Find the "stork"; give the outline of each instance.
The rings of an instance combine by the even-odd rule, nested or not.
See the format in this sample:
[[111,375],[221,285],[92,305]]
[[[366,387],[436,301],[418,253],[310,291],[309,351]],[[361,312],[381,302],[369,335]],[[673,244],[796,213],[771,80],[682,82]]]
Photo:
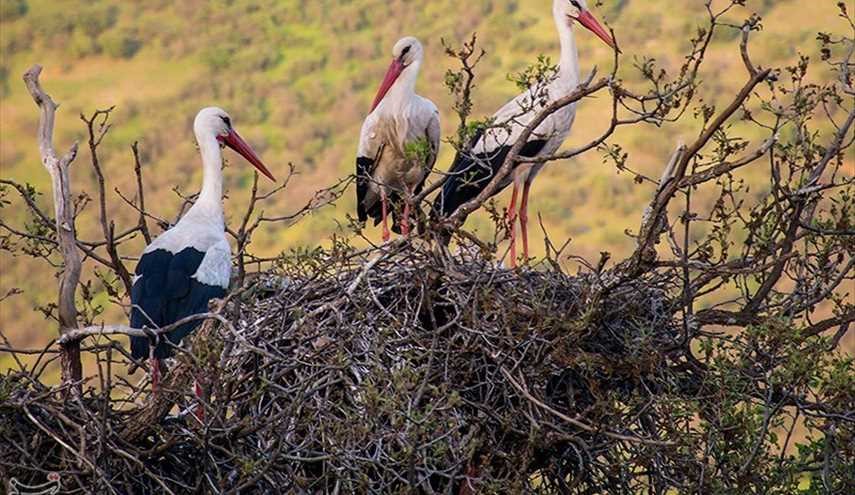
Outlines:
[[[433,214],[448,218],[461,206],[479,195],[502,166],[510,150],[527,127],[545,107],[573,91],[580,83],[579,64],[574,29],[577,22],[594,33],[611,47],[615,48],[614,40],[589,11],[585,0],[553,0],[553,15],[560,39],[561,52],[558,72],[540,93],[524,92],[506,104],[493,115],[491,127],[473,136],[468,152],[458,152],[448,174],[448,178],[434,203]],[[528,259],[527,207],[532,182],[543,167],[542,163],[518,163],[498,187],[496,193],[513,183],[513,192],[507,212],[511,246],[510,250],[511,266],[516,266],[516,240],[515,223],[517,216],[516,208],[520,187],[523,194],[518,214],[523,238],[524,259]],[[553,113],[536,128],[522,148],[520,155],[527,158],[533,158],[551,155],[557,151],[569,134],[575,118],[577,104],[573,103]]]
[[363,223],[370,217],[383,225],[383,241],[389,241],[388,215],[391,209],[394,221],[393,230],[406,236],[411,232],[409,220],[412,198],[421,192],[425,181],[436,160],[440,138],[440,122],[438,109],[431,101],[416,94],[415,86],[424,57],[424,49],[415,37],[404,37],[393,46],[393,58],[362,128],[356,162],[358,219]]
[[[229,286],[231,270],[231,249],[225,235],[225,225],[222,204],[222,146],[227,146],[241,155],[267,177],[276,180],[253,150],[234,129],[229,115],[220,108],[210,107],[201,110],[195,118],[194,129],[203,164],[203,185],[197,200],[176,225],[155,239],[144,251],[136,267],[131,296],[132,310],[130,319],[131,327],[137,329],[156,329],[166,327],[190,316],[207,312],[209,300],[224,297]],[[151,348],[149,339],[144,337],[131,337],[131,347],[133,359],[149,359],[153,392],[157,390],[161,371],[161,360],[172,356],[174,347],[199,326],[200,321],[186,323],[162,336],[156,346]],[[200,394],[198,382],[195,393]]]

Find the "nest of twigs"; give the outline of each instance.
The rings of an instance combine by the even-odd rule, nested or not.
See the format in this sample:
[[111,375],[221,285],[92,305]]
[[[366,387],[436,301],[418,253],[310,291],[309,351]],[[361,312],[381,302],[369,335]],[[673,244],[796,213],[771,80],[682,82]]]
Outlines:
[[[463,493],[526,492],[562,493],[578,488],[608,487],[612,494],[634,490],[638,481],[626,472],[646,466],[663,476],[679,476],[686,460],[668,418],[677,413],[670,397],[696,385],[682,358],[679,329],[664,281],[638,280],[610,284],[597,274],[571,277],[549,263],[513,271],[499,267],[490,257],[465,251],[454,255],[402,242],[366,252],[339,245],[329,252],[292,255],[230,296],[221,309],[231,325],[209,321],[194,341],[194,351],[179,356],[171,374],[196,377],[207,389],[204,427],[175,407],[167,417],[129,438],[127,422],[139,419],[134,409],[92,390],[74,401],[19,374],[3,376],[0,439],[15,448],[2,448],[0,460],[4,476],[36,482],[52,471],[63,472],[65,492],[130,493],[164,492],[317,493]],[[188,382],[175,379],[182,407],[193,403]],[[141,393],[136,407],[151,399]]]

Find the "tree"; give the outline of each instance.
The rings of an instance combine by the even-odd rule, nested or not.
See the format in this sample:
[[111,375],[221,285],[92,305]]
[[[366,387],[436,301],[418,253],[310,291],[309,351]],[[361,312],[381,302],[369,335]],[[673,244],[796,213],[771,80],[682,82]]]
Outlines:
[[[109,109],[84,118],[96,177],[103,241],[82,241],[75,236],[73,199],[66,171],[76,154],[59,157],[50,145],[54,104],[38,85],[38,67],[27,73],[28,86],[41,109],[40,145],[55,186],[53,219],[41,210],[31,189],[3,179],[4,194],[16,194],[33,216],[26,229],[2,221],[3,246],[50,260],[59,249],[62,274],[57,312],[62,337],[42,354],[62,357],[63,388],[42,384],[39,363],[1,376],[0,468],[6,477],[36,482],[43,471],[68,470],[65,485],[84,491],[339,492],[414,492],[665,493],[847,493],[855,490],[855,376],[852,358],[839,348],[855,317],[852,300],[855,179],[846,167],[855,140],[854,35],[819,34],[826,64],[839,78],[833,85],[812,84],[807,76],[815,65],[805,58],[784,69],[762,67],[749,55],[750,40],[762,27],[756,15],[737,27],[724,24],[723,16],[742,1],[733,1],[717,12],[708,1],[708,24],[699,30],[681,68],[672,76],[648,59],[636,64],[643,84],[627,84],[617,78],[621,56],[607,77],[592,75],[575,90],[545,109],[539,118],[586,97],[610,98],[613,110],[597,140],[540,160],[555,162],[598,149],[620,170],[657,186],[635,232],[636,250],[623,261],[575,259],[584,268],[574,277],[564,272],[568,246],[556,246],[546,234],[547,258],[535,265],[510,272],[494,266],[503,231],[503,216],[496,211],[496,239],[484,241],[460,228],[466,214],[482,206],[514,164],[527,160],[518,154],[537,121],[520,138],[487,189],[450,218],[433,225],[424,243],[400,240],[367,249],[354,248],[349,238],[335,238],[332,246],[262,260],[249,252],[253,232],[268,222],[291,221],[336,199],[350,183],[344,179],[292,215],[274,218],[255,212],[268,197],[254,186],[246,215],[232,232],[238,246],[235,290],[199,318],[207,321],[188,352],[181,352],[160,397],[132,405],[125,397],[145,396],[147,384],[113,383],[109,368],[122,350],[110,334],[151,335],[169,330],[86,324],[87,288],[79,282],[81,256],[109,271],[101,277],[119,302],[130,286],[124,243],[136,234],[150,240],[137,147],[138,198],[125,201],[139,213],[138,225],[118,231],[106,214],[104,177],[96,149],[109,129]],[[632,160],[612,138],[620,126],[664,124],[694,117],[702,123],[700,132],[665,158],[659,180],[635,173]],[[700,100],[699,68],[717,31],[736,29],[745,85],[719,109]],[[460,122],[452,144],[465,154],[472,131],[501,123],[471,119],[471,98],[481,53],[475,39],[447,52],[462,65],[446,77]],[[196,425],[185,416],[166,417],[172,406],[185,404],[190,376],[205,376],[211,385],[206,425]],[[82,385],[79,356],[81,341],[97,358],[101,389]],[[760,194],[750,191],[738,174],[747,167],[768,167],[769,184]],[[535,64],[524,78],[529,86],[548,77],[549,64]],[[420,205],[443,184],[441,175],[414,200]],[[430,238],[453,235],[458,248],[454,253]],[[855,31],[853,19],[840,2],[841,15]]]

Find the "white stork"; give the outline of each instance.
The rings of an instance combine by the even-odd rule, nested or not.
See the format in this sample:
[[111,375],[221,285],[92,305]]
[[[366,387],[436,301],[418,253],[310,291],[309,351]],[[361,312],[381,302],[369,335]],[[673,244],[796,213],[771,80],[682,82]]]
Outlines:
[[[211,107],[199,111],[194,123],[194,129],[203,164],[203,185],[197,200],[178,223],[154,240],[144,251],[136,267],[131,297],[132,306],[131,327],[155,329],[165,327],[192,315],[207,312],[209,300],[224,297],[229,286],[231,270],[231,248],[226,238],[222,199],[222,146],[228,146],[241,155],[271,180],[275,180],[258,156],[233,128],[229,115],[222,109]],[[131,337],[132,356],[136,359],[150,358],[153,391],[157,389],[161,367],[160,360],[170,357],[173,352],[172,346],[177,345],[202,322],[191,322],[169,332],[155,348],[151,349],[148,337]]]
[[415,86],[424,57],[423,47],[415,37],[405,37],[394,45],[392,62],[380,87],[369,114],[362,127],[356,163],[358,219],[363,223],[370,217],[377,223],[383,222],[383,240],[388,241],[390,236],[387,218],[391,208],[394,221],[393,230],[406,236],[410,233],[409,218],[412,198],[421,192],[426,178],[436,160],[440,138],[440,122],[438,109],[431,101],[416,94]]
[[[457,154],[449,172],[449,176],[434,204],[434,213],[446,217],[451,215],[462,205],[474,198],[487,186],[504,162],[509,152],[529,123],[548,105],[573,91],[580,83],[579,64],[574,31],[576,22],[593,32],[612,48],[616,45],[609,34],[588,10],[585,0],[553,0],[553,14],[560,40],[561,52],[558,73],[541,92],[526,91],[509,102],[493,115],[492,124],[486,131],[476,134],[471,141],[471,151]],[[526,157],[548,156],[556,152],[570,133],[576,113],[576,104],[573,103],[552,114],[535,129],[522,149],[521,156]],[[524,257],[528,260],[527,209],[531,183],[544,164],[517,164],[496,192],[513,183],[513,192],[507,212],[511,239],[511,266],[516,266],[516,236],[515,232],[516,206],[520,187],[523,188],[519,217],[523,238]]]

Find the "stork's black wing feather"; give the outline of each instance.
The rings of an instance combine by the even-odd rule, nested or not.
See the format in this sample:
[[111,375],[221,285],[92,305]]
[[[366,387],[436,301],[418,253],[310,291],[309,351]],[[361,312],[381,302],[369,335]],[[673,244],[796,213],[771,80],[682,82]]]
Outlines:
[[364,222],[368,219],[369,213],[364,204],[364,200],[369,188],[372,173],[374,168],[375,160],[371,158],[359,156],[356,161],[356,173],[357,207],[358,217],[359,221]]
[[[226,289],[201,283],[193,277],[203,260],[205,253],[189,247],[175,254],[163,249],[158,249],[144,254],[137,266],[136,271],[137,278],[132,288],[131,299],[133,306],[131,314],[131,328],[149,327],[153,329],[167,326],[191,315],[207,312],[209,300],[225,297]],[[149,339],[142,337],[131,337],[132,354],[135,359],[148,358],[150,353]],[[176,345],[200,325],[201,321],[196,321],[181,326],[167,335],[168,340]],[[154,352],[156,358],[165,358],[172,355],[172,348],[165,342],[158,345]]]
[[[487,186],[503,164],[512,147],[509,145],[500,147],[489,153],[478,154],[462,153],[458,152],[449,172],[449,176],[434,203],[433,212],[434,216],[449,217],[461,206],[479,195],[483,189]],[[539,154],[547,144],[547,140],[533,140],[526,143],[520,152],[520,156],[527,157],[533,157]],[[483,135],[482,130],[472,138],[469,149],[473,149]],[[497,189],[496,194],[501,191]]]

